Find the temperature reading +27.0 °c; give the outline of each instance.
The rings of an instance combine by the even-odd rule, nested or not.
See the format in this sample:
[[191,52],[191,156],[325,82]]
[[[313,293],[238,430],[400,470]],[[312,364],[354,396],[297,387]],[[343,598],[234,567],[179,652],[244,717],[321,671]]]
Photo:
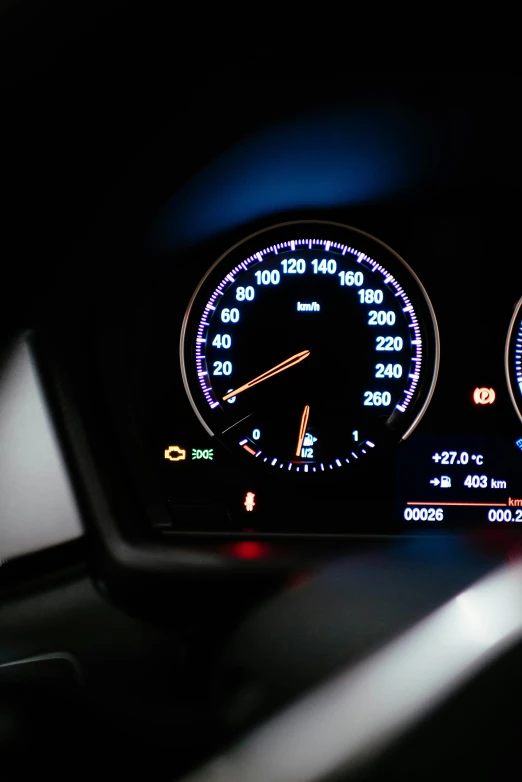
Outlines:
[[441,453],[437,452],[432,456],[432,460],[437,464],[441,464],[443,465],[448,464],[467,465],[470,460],[480,466],[483,462],[483,455],[479,454],[470,454],[465,451],[460,452],[454,451],[442,451]]
[[522,454],[516,438],[466,437],[451,437],[423,435],[404,447],[398,461],[395,497],[395,517],[408,522],[443,522],[448,525],[465,525],[475,523],[522,523]]

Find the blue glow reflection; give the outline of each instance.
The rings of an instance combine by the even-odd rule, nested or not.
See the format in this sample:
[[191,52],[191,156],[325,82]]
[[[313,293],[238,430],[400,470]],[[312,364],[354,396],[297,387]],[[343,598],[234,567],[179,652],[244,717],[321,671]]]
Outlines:
[[379,105],[350,111],[326,111],[319,116],[308,116],[262,129],[223,153],[184,185],[166,205],[153,227],[152,238],[158,249],[168,250],[200,240],[243,223],[271,214],[289,210],[355,205],[384,199],[410,188],[431,174],[437,159],[432,128],[418,115],[395,106]]

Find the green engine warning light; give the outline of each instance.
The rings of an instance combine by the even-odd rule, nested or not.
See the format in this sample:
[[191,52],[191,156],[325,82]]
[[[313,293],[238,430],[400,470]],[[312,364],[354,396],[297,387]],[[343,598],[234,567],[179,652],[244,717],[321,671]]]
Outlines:
[[214,449],[198,449],[192,448],[192,460],[214,460]]

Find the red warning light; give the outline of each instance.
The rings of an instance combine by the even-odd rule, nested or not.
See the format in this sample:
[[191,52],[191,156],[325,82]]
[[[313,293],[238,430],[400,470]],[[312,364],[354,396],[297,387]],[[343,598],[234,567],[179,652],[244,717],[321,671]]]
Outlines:
[[245,498],[243,505],[244,504],[246,511],[251,512],[253,511],[256,503],[255,502],[255,493],[251,492],[247,492]]
[[473,400],[476,405],[489,405],[493,404],[496,398],[496,394],[493,388],[482,387],[478,387],[474,389],[473,396]]
[[270,552],[270,547],[257,541],[241,541],[233,544],[229,549],[230,553],[237,559],[248,560],[262,559],[268,556]]

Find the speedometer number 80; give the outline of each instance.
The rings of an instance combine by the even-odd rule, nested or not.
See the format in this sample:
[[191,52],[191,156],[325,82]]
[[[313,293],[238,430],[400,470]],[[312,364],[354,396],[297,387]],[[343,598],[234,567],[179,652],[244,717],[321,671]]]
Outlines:
[[252,301],[255,296],[255,289],[251,286],[243,287],[241,286],[236,289],[236,301]]

